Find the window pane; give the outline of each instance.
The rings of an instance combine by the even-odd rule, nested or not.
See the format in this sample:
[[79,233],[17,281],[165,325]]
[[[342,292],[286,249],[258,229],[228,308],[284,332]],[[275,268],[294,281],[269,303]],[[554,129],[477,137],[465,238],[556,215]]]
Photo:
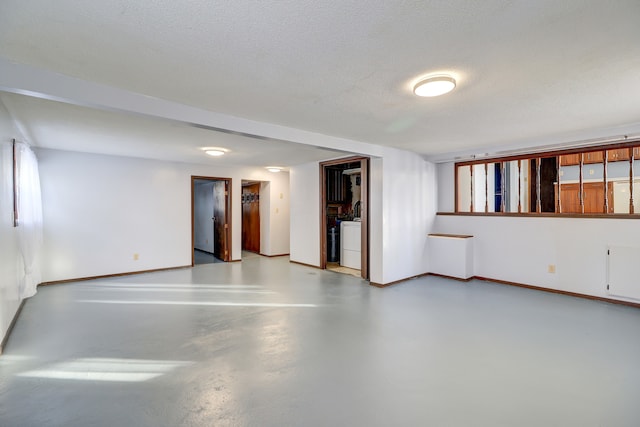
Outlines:
[[489,200],[488,207],[488,212],[500,212],[501,210],[502,199],[501,182],[501,162],[496,163],[489,163],[487,166],[487,180]]
[[561,213],[580,213],[581,209],[579,192],[580,188],[580,154],[559,155],[560,163],[559,179],[560,183],[560,197]]
[[[555,190],[555,184],[557,180],[557,170],[556,157],[540,158],[540,169],[539,173],[540,181],[540,212],[555,212],[556,207]],[[536,194],[533,199],[537,198]]]
[[583,195],[584,213],[605,213],[604,169],[603,158],[604,160],[604,153],[601,149],[600,151],[588,152],[584,153],[583,178]]
[[[627,214],[631,213],[630,204],[631,193],[630,182],[630,168],[633,167],[633,172],[637,171],[640,161],[636,160],[631,164],[629,160],[629,148],[613,149],[607,151],[608,159],[607,175],[610,182],[609,187],[610,192],[609,207],[609,212],[619,214]],[[640,187],[640,181],[634,179],[633,189],[634,207],[633,212],[638,214],[639,202],[638,191]]]
[[474,185],[473,189],[474,197],[474,212],[485,212],[486,196],[486,183],[485,164],[474,164],[473,167],[473,177]]
[[457,167],[457,212],[470,212],[471,200],[471,169],[469,165],[465,166],[461,166]]
[[528,160],[515,160],[513,161],[505,162],[504,175],[505,173],[504,182],[505,212],[529,212],[529,169]]

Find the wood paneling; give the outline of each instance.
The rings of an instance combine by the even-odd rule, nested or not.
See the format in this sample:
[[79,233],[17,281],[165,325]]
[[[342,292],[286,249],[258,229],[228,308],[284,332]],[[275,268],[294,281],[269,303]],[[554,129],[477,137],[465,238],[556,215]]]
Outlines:
[[560,160],[560,166],[564,166],[577,165],[579,164],[580,156],[580,154],[576,153],[574,154],[568,154],[559,156]]
[[625,148],[622,148],[618,149],[613,149],[607,150],[608,162],[612,162],[629,160],[629,149]]
[[[593,213],[604,213],[605,200],[604,195],[604,185],[600,182],[583,183],[584,199],[584,213],[588,214]],[[579,183],[568,183],[566,184],[561,184],[561,199],[562,213],[582,213],[582,209],[580,201],[580,187]],[[613,188],[612,183],[608,183],[608,199],[610,202],[608,207],[609,213],[613,213]]]
[[[602,163],[604,159],[603,151],[594,151],[582,153],[583,157],[583,163],[585,164]],[[560,155],[560,166],[568,166],[577,165],[580,163],[580,159],[581,153],[576,153],[572,154]]]

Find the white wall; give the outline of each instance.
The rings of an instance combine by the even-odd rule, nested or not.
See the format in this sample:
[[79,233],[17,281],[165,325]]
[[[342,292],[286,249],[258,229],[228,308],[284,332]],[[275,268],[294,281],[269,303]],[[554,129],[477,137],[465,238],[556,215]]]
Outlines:
[[18,247],[16,232],[13,226],[13,201],[12,178],[13,173],[12,164],[12,149],[11,140],[17,136],[11,120],[4,107],[0,102],[0,343],[4,338],[9,326],[20,304],[20,299],[18,295],[19,281],[22,276],[22,265]]
[[[286,228],[288,221],[288,178],[286,173],[272,174],[261,168],[226,168],[180,163],[42,149],[35,151],[39,159],[43,198],[44,227],[43,280],[50,281],[191,265],[191,175],[232,179],[232,259],[241,260],[241,183],[242,179],[268,181],[284,199],[271,200],[271,207],[277,206],[280,210],[272,219],[274,229]],[[288,236],[281,236],[272,231],[270,246],[279,253],[288,253]],[[139,253],[139,260],[133,260],[133,253]]]
[[[370,168],[370,278],[372,282],[385,284],[428,272],[427,236],[434,220],[436,203],[435,180],[435,166],[412,153],[393,149],[386,149],[383,158],[372,159]],[[316,266],[320,265],[320,213],[319,161],[291,168],[291,181],[292,216],[291,225],[291,260]]]
[[320,266],[320,220],[319,165],[317,161],[290,168],[291,213],[290,230],[290,260],[296,262],[316,266]]
[[275,174],[278,178],[270,182],[261,182],[260,197],[261,241],[261,253],[267,255],[285,255],[290,253],[290,231],[289,176],[289,172],[280,172]]
[[213,182],[197,183],[194,187],[194,248],[204,251],[214,253],[214,230],[212,218],[214,205],[213,188]]
[[259,205],[260,227],[260,253],[265,254],[270,252],[270,233],[269,214],[271,210],[270,207],[270,182],[261,182],[259,192]]
[[[606,293],[607,263],[606,252],[607,246],[622,246],[639,247],[640,222],[631,219],[565,218],[542,218],[471,216],[436,216],[434,232],[474,235],[474,271],[477,276],[602,297],[614,298]],[[454,192],[452,163],[438,165],[439,192]],[[442,196],[438,199],[444,204],[438,207],[440,212],[453,212],[452,198]],[[556,265],[556,273],[548,273],[548,265]]]
[[415,154],[399,150],[387,150],[383,159],[382,184],[383,188],[382,229],[382,260],[383,269],[381,281],[370,278],[375,282],[385,284],[429,272],[428,253],[428,235],[431,231],[435,217],[437,198],[435,176],[435,165],[425,161]]

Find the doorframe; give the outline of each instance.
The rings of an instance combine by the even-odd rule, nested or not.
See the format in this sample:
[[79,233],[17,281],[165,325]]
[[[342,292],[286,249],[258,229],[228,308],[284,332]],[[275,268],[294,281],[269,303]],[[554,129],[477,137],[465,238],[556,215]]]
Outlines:
[[320,269],[326,269],[327,265],[327,215],[326,200],[327,196],[326,181],[326,170],[328,166],[333,166],[347,163],[360,162],[361,173],[361,248],[367,248],[361,251],[361,277],[366,280],[369,280],[369,261],[370,247],[369,249],[370,233],[369,226],[370,220],[369,208],[370,188],[369,169],[370,157],[364,156],[355,156],[344,158],[336,159],[319,163],[320,168]]
[[227,227],[225,230],[224,249],[227,255],[222,261],[230,262],[232,258],[231,252],[232,246],[231,236],[232,224],[232,178],[197,176],[192,175],[191,178],[191,255],[191,265],[195,266],[195,251],[194,247],[195,243],[195,180],[216,181],[224,181],[228,190],[225,199],[225,212]]

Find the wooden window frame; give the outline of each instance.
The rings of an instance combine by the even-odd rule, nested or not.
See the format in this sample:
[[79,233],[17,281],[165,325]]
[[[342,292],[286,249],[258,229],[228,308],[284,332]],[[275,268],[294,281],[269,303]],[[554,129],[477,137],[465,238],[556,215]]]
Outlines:
[[[486,158],[479,160],[456,162],[454,168],[454,212],[438,212],[444,215],[492,216],[586,217],[593,218],[640,218],[640,213],[635,213],[634,202],[634,180],[635,176],[634,161],[639,158],[635,150],[640,148],[640,139],[620,143],[604,144],[572,149],[541,152],[512,156]],[[623,156],[628,157],[629,177],[629,212],[613,213],[613,200],[609,195],[613,182],[608,172],[608,166],[614,162],[622,162],[626,160]],[[579,212],[564,213],[562,203],[562,177],[560,173],[562,167],[573,165],[573,163],[566,164],[568,155],[577,155],[579,171],[578,182]],[[604,194],[601,213],[585,212],[585,180],[583,174],[585,165],[594,164],[603,164],[602,182]],[[555,158],[556,172],[554,199],[555,212],[542,212],[541,199],[541,184],[540,171],[543,158]],[[505,212],[506,207],[505,174],[506,163],[517,160],[518,203],[516,211]],[[496,191],[489,191],[490,185],[496,190],[495,183],[489,183],[488,172],[489,166],[496,163],[500,165],[501,177],[501,196],[500,211],[488,212],[489,194],[496,194]],[[460,211],[459,200],[459,168],[469,167],[470,175],[470,211]],[[522,170],[523,160],[529,165],[528,175],[535,180],[535,194],[531,194],[533,189],[528,186],[528,198],[525,210],[523,208],[522,179]],[[475,188],[473,170],[475,165],[484,165],[485,177],[484,188]],[[485,195],[485,206],[474,206],[475,193],[481,190]],[[614,150],[619,152],[610,155]],[[533,170],[532,162],[536,166]],[[510,207],[515,210],[515,206]]]

